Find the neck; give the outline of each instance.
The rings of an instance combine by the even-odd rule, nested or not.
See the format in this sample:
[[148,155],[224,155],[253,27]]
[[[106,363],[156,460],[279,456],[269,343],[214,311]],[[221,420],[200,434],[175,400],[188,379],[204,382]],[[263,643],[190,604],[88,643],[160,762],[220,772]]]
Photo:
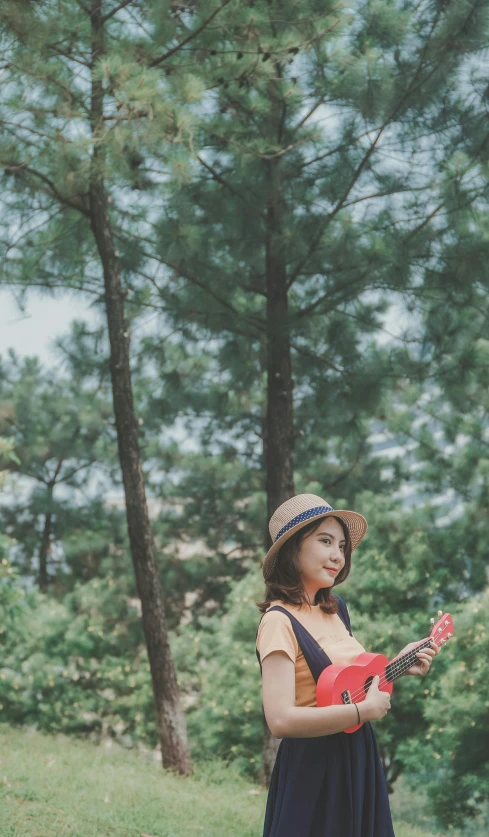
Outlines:
[[423,648],[429,647],[431,639],[428,639],[405,654],[397,658],[386,666],[386,678],[387,682],[393,682],[401,676],[412,666],[418,662],[416,651]]
[[314,606],[315,604],[315,598],[317,593],[320,588],[308,589],[310,588],[305,587],[304,589],[306,601],[310,606]]

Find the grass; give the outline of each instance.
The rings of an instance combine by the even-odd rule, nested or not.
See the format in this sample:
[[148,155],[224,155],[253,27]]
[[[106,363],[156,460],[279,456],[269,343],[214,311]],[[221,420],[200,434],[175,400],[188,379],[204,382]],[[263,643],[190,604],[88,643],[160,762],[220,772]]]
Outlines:
[[[180,777],[164,772],[159,764],[133,751],[117,747],[98,747],[88,741],[74,740],[62,735],[47,736],[28,728],[14,729],[0,723],[0,837],[261,837],[266,797],[264,790],[240,777],[232,767],[214,761],[198,766],[192,776]],[[396,837],[446,837],[433,830],[431,824],[418,825],[399,821],[395,812],[412,811],[414,804],[401,784],[400,791],[393,796],[392,805]],[[458,837],[457,829],[451,829],[450,836]]]
[[136,753],[116,746],[110,749],[60,735],[50,737],[27,729],[13,729],[0,724],[0,837],[131,837],[150,835],[154,837],[256,837],[260,834],[266,797],[265,792],[240,777],[232,770],[219,763],[208,764],[189,777],[178,777],[163,771],[160,765]]

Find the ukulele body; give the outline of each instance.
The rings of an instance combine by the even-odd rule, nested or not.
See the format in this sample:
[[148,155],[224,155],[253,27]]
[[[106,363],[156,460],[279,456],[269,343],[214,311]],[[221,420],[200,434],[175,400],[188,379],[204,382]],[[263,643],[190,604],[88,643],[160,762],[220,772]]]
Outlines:
[[[363,652],[355,659],[354,664],[344,665],[328,665],[321,674],[318,680],[316,688],[317,707],[358,703],[361,713],[361,703],[365,698],[374,676],[379,674],[379,690],[392,694],[393,682],[386,682],[386,667],[393,662],[382,654]],[[353,733],[363,725],[364,721],[343,731],[347,733]]]
[[[448,612],[443,614],[440,609],[438,613],[439,619],[435,626],[433,617],[431,621],[432,628],[429,637],[416,644],[408,651],[398,655],[390,661],[382,654],[363,652],[356,658],[354,664],[344,665],[328,665],[321,674],[317,682],[316,693],[317,706],[345,705],[358,702],[361,710],[361,703],[365,698],[374,676],[379,674],[379,690],[392,694],[393,682],[418,662],[416,652],[432,643],[440,647],[454,635],[453,619]],[[363,726],[364,721],[343,731],[350,734]],[[389,675],[390,681],[386,680],[386,666],[390,667]]]

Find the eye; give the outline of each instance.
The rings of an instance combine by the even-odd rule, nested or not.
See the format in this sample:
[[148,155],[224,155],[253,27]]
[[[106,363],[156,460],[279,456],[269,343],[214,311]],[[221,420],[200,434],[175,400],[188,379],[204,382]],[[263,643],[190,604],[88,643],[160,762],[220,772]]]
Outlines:
[[[331,540],[328,538],[325,538],[321,539],[321,542],[331,544]],[[340,547],[340,549],[344,551],[345,549],[345,544],[341,544]]]

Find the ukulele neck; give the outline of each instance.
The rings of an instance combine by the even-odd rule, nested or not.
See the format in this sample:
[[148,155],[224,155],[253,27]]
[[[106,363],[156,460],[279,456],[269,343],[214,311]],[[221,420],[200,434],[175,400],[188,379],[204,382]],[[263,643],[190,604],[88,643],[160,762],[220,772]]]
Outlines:
[[415,648],[411,649],[410,651],[394,660],[386,666],[386,678],[388,682],[393,682],[400,677],[410,668],[418,662],[418,657],[416,656],[416,652],[421,649],[426,648],[430,646],[431,639],[428,639]]

